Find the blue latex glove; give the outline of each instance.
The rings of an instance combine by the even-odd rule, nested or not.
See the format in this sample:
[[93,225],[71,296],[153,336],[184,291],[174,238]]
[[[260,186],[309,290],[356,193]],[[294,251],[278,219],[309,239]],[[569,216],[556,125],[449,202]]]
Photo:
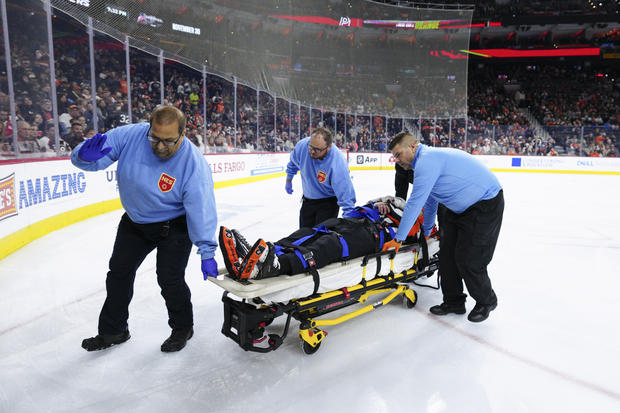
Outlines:
[[364,216],[356,209],[352,209],[347,213],[343,212],[343,218],[363,218]]
[[285,189],[288,194],[292,194],[293,193],[292,182],[292,181],[287,179],[285,185]]
[[79,150],[78,155],[81,160],[88,162],[93,162],[99,160],[110,152],[112,148],[111,147],[103,148],[103,145],[108,137],[104,134],[96,134],[94,137],[87,140],[83,143]]
[[216,278],[217,278],[218,274],[217,263],[215,259],[212,258],[208,259],[202,260],[201,268],[203,273],[204,280],[207,280],[209,276]]

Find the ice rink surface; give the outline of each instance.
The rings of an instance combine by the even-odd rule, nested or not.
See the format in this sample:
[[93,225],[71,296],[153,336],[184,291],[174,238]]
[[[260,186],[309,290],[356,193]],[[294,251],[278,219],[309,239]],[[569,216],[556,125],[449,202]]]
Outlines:
[[[500,304],[487,321],[475,325],[462,316],[431,316],[427,308],[442,301],[440,291],[416,287],[420,301],[412,311],[398,301],[346,323],[325,328],[329,334],[315,355],[304,355],[297,334],[298,322],[292,321],[287,339],[277,351],[264,354],[246,352],[220,333],[223,319],[222,289],[202,278],[199,257],[193,253],[185,276],[193,294],[195,334],[181,353],[162,354],[160,345],[169,334],[166,310],[156,281],[154,254],[149,255],[138,272],[129,320],[132,339],[104,351],[89,353],[80,348],[81,339],[96,335],[98,314],[105,297],[105,275],[121,210],[99,216],[47,235],[0,261],[0,413],[86,412],[342,412],[598,412],[620,412],[620,305],[617,297],[620,284],[620,176],[519,173],[497,173],[504,188],[506,206],[500,239],[489,271]],[[240,230],[252,244],[258,236],[273,241],[296,229],[302,184],[297,176],[292,197],[284,192],[284,177],[215,190],[220,224]],[[352,174],[359,204],[379,195],[393,194],[393,171],[356,171]],[[280,316],[272,326],[279,333],[286,319]]]

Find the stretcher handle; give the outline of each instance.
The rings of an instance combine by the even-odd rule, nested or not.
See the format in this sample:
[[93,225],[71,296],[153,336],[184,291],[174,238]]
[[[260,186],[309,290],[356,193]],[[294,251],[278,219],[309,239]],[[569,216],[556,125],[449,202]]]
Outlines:
[[[376,258],[385,256],[389,256],[391,261],[397,253],[393,250],[389,250],[387,251],[382,251],[366,255],[363,258],[361,265],[363,267],[367,265],[369,260]],[[418,244],[410,244],[402,246],[399,250],[399,253],[404,252],[417,251],[422,247]]]

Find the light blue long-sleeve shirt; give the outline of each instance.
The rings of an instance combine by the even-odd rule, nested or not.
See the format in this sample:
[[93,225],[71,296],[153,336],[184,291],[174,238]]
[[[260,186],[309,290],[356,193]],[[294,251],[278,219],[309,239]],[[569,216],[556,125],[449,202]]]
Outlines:
[[292,179],[298,171],[301,171],[303,193],[306,198],[313,199],[318,199],[336,196],[338,204],[343,209],[343,216],[347,216],[355,207],[356,198],[354,188],[350,176],[347,161],[334,143],[324,159],[314,159],[310,156],[308,148],[310,136],[298,142],[291,153],[289,162],[286,169],[288,179]]
[[131,220],[141,224],[167,221],[186,214],[189,237],[197,247],[202,259],[212,258],[218,245],[216,238],[217,217],[211,169],[199,150],[187,139],[183,140],[177,152],[169,159],[161,159],[155,155],[147,136],[149,123],[141,123],[114,128],[106,133],[107,137],[104,147],[112,147],[111,151],[104,157],[94,162],[87,162],[80,159],[78,153],[82,143],[71,152],[72,163],[78,168],[88,171],[95,171],[105,169],[117,160],[117,179],[121,202]]
[[414,181],[412,191],[406,203],[401,223],[395,237],[400,241],[404,240],[415,222],[423,206],[424,208],[424,234],[429,235],[435,222],[438,203],[442,204],[455,213],[460,214],[478,201],[494,198],[502,188],[496,176],[479,160],[463,151],[449,148],[432,148],[420,143],[411,165],[414,171]]

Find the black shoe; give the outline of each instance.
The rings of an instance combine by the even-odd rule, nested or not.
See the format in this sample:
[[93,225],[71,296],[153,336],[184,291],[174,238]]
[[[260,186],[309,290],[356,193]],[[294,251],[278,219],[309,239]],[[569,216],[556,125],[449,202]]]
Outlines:
[[457,305],[453,304],[448,304],[444,302],[443,304],[433,306],[429,310],[432,314],[441,316],[446,315],[451,313],[458,314],[464,314],[466,311],[464,304]]
[[468,320],[472,322],[482,322],[488,318],[490,312],[494,310],[497,306],[497,303],[490,305],[486,305],[476,304],[468,316]]
[[128,331],[123,332],[123,333],[115,335],[104,335],[98,334],[97,336],[85,339],[82,342],[82,348],[88,351],[93,351],[102,350],[110,347],[114,345],[122,343],[130,339],[130,335]]
[[193,335],[193,326],[188,328],[177,328],[173,329],[171,334],[169,338],[165,340],[161,346],[161,352],[175,352],[180,350],[184,348],[187,342]]

